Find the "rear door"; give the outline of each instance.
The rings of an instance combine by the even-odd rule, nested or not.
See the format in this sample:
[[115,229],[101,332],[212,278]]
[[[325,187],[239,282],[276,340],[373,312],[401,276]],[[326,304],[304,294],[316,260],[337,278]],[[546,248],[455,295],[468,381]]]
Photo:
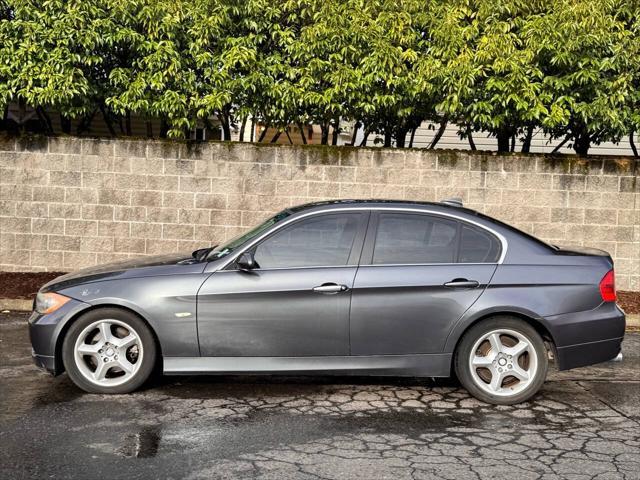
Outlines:
[[409,354],[436,353],[442,352],[448,334],[454,324],[479,297],[495,272],[501,251],[500,241],[493,234],[478,226],[435,214],[389,211],[373,213],[362,256],[361,264],[356,275],[351,302],[350,333],[352,355]]

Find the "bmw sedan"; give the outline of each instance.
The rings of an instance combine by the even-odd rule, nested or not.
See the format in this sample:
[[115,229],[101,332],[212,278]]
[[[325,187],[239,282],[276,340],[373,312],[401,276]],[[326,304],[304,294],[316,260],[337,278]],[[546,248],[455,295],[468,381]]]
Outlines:
[[587,248],[566,248],[550,245],[508,225],[454,202],[342,201],[312,203],[282,211],[246,233],[219,246],[198,250],[190,254],[138,259],[66,274],[41,287],[29,322],[34,362],[55,375],[66,372],[76,385],[87,392],[124,393],[138,389],[157,367],[167,374],[315,374],[447,377],[455,374],[466,389],[477,398],[494,404],[514,404],[527,400],[541,388],[551,358],[562,371],[619,357],[625,329],[625,314],[617,307],[612,258],[604,251]]

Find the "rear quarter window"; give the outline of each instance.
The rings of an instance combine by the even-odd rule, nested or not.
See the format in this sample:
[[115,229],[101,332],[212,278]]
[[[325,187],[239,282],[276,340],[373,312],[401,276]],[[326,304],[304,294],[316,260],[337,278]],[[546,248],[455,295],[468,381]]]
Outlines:
[[461,227],[461,235],[458,259],[458,263],[494,263],[498,261],[501,250],[501,245],[496,237],[482,229],[469,226],[463,224]]

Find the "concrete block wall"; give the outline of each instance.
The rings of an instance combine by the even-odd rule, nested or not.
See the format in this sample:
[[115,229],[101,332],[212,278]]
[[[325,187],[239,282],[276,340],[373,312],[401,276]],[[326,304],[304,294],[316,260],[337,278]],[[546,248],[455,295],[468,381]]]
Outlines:
[[29,137],[0,137],[0,271],[66,271],[141,255],[149,255],[191,250],[221,242],[243,231],[282,208],[311,201],[339,198],[378,198],[435,201],[452,196],[460,196],[468,206],[512,224],[551,243],[597,247],[607,250],[615,257],[618,289],[640,291],[640,162],[630,157],[596,157],[588,158],[453,151],[274,145],[214,142],[197,144],[143,140]]

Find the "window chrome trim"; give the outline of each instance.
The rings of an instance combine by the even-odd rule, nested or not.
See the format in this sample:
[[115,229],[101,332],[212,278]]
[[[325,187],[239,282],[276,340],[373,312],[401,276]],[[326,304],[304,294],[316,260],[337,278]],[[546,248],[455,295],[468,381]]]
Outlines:
[[[290,217],[286,219],[275,229],[266,231],[258,237],[253,239],[248,245],[238,252],[231,254],[229,259],[221,264],[216,271],[222,271],[243,253],[250,249],[264,238],[274,233],[288,225],[298,220],[316,215],[331,213],[338,214],[341,212],[366,211],[371,212],[380,211],[403,212],[421,213],[450,218],[463,222],[474,225],[496,236],[502,245],[500,257],[497,262],[483,263],[447,263],[425,264],[397,264],[394,266],[409,265],[498,265],[503,263],[508,247],[508,243],[505,237],[498,232],[482,224],[455,214],[435,210],[407,207],[370,207],[362,206],[360,207],[334,208],[330,209],[318,210]],[[338,267],[376,266],[391,266],[391,264],[377,264],[373,265],[342,265]],[[278,269],[309,268],[323,268],[321,267],[281,267]],[[337,268],[336,266],[325,268]],[[237,270],[227,270],[230,271],[239,271]]]
[[[316,269],[338,269],[342,268],[346,269],[350,268],[355,269],[363,265],[321,265],[315,266],[301,266],[287,267],[261,268],[256,268],[251,271],[264,272],[270,271],[293,270]],[[225,270],[220,270],[220,272],[237,272],[243,270],[235,269],[229,269]]]

